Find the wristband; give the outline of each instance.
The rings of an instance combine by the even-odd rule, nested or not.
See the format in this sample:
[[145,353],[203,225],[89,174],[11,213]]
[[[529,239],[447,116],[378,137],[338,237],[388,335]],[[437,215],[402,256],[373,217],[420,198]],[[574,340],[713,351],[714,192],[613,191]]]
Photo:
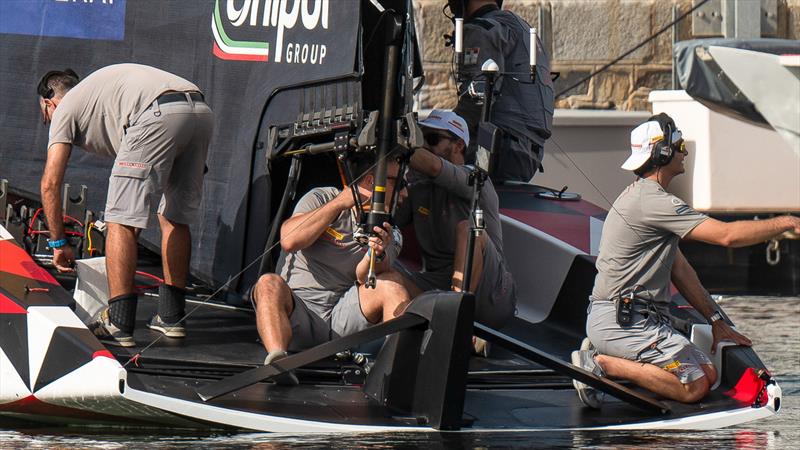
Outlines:
[[719,311],[715,311],[708,319],[710,324],[712,324],[718,321],[724,319]]
[[67,245],[68,243],[67,239],[65,238],[61,238],[63,239],[53,240],[47,240],[47,246],[52,249],[56,249],[61,248]]

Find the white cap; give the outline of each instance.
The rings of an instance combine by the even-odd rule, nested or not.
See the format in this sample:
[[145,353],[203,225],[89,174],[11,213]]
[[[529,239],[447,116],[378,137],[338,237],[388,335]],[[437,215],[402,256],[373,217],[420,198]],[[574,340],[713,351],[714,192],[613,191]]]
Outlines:
[[[627,170],[632,171],[639,169],[650,159],[654,145],[664,139],[664,133],[661,128],[660,124],[656,121],[649,121],[638,126],[632,131],[630,136],[631,154],[620,168]],[[681,132],[676,129],[672,134],[672,138],[671,142],[678,142],[682,137]]]
[[439,109],[433,109],[425,119],[418,123],[423,127],[449,131],[464,141],[466,147],[469,145],[469,134],[467,124],[463,118],[452,111]]

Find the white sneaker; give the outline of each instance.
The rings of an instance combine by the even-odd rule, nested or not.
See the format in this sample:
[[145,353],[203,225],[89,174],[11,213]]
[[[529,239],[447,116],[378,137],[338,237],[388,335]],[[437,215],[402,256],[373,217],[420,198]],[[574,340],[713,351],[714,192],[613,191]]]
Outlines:
[[111,322],[109,314],[109,309],[107,306],[98,314],[92,322],[86,326],[98,339],[102,344],[120,347],[132,347],[136,346],[133,335],[120,329]]
[[[600,410],[605,394],[590,386],[577,380],[573,380],[573,384],[581,401],[588,407]],[[594,360],[595,350],[578,350],[572,352],[571,357],[572,364],[601,377],[605,375],[602,369]],[[584,340],[588,343],[588,338]]]

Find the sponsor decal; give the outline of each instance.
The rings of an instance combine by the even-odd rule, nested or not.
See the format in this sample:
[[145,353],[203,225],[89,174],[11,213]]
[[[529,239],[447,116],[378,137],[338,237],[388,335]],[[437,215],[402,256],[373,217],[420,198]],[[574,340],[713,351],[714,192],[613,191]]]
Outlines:
[[0,0],[0,33],[99,40],[124,40],[125,20],[126,0]]
[[344,239],[344,235],[340,233],[334,229],[330,227],[328,227],[325,231],[328,235],[332,237],[337,241],[341,241]]
[[693,210],[682,200],[676,197],[672,197],[671,202],[675,209],[676,213],[680,215],[689,214],[693,213]]
[[478,63],[478,59],[480,48],[475,46],[474,48],[469,48],[465,49],[464,54],[464,65],[474,65]]
[[124,167],[140,169],[145,169],[149,168],[149,165],[145,163],[131,162],[123,161],[119,161],[115,164],[120,167]]
[[[327,30],[329,25],[330,0],[215,0],[212,22],[212,32],[214,37],[213,54],[223,60],[254,61],[299,64],[323,64],[327,56],[327,45],[310,41],[314,39],[306,32],[317,30]],[[293,36],[297,38],[297,42],[287,39],[287,32],[298,30]]]

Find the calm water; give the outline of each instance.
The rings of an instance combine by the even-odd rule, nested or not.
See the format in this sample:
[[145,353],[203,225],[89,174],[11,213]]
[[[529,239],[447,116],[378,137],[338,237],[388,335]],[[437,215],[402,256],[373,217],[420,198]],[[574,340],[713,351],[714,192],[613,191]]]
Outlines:
[[471,435],[431,434],[351,435],[300,436],[269,434],[210,434],[178,435],[162,432],[158,434],[104,431],[95,433],[84,429],[58,429],[48,428],[7,431],[0,430],[0,449],[78,448],[147,448],[162,449],[208,447],[231,449],[324,448],[393,448],[397,447],[456,448],[571,448],[614,449],[664,448],[675,449],[800,449],[800,341],[800,298],[725,297],[720,302],[742,332],[753,340],[760,355],[777,378],[783,390],[783,409],[777,417],[728,429],[700,432],[546,432],[519,434]]

